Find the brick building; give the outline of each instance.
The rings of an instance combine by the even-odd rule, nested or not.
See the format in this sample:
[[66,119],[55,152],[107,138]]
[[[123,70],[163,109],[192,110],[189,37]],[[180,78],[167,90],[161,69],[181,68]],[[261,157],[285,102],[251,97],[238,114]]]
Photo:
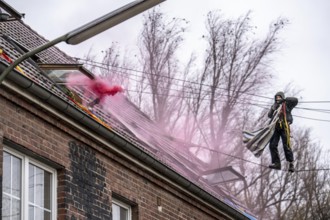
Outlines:
[[[213,186],[199,173],[203,171],[203,162],[191,161],[189,152],[184,150],[176,151],[178,143],[158,132],[152,133],[158,129],[156,125],[132,105],[132,108],[112,114],[99,108],[92,112],[83,106],[81,100],[87,98],[80,95],[79,87],[72,91],[54,84],[53,76],[67,70],[93,77],[91,73],[73,59],[55,47],[51,47],[25,61],[9,74],[0,86],[0,143],[1,211],[2,219],[112,219],[116,220],[169,219],[173,220],[182,219],[208,220],[221,219],[253,219],[230,195],[222,190],[220,186]],[[0,34],[0,74],[16,59],[24,53],[48,42],[23,22],[19,13],[5,3],[1,1]],[[143,137],[149,136],[159,136],[154,140]],[[121,107],[113,103],[114,110]],[[133,119],[140,118],[140,124]],[[125,98],[125,103],[129,103]]]

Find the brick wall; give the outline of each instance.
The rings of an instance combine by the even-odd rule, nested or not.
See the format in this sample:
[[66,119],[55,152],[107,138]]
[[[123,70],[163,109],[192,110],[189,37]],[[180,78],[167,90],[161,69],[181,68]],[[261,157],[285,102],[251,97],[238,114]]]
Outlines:
[[[0,107],[1,111],[0,120],[0,177],[2,177],[2,155],[3,143],[2,138],[10,141],[34,153],[39,157],[58,165],[58,181],[57,197],[58,205],[58,219],[111,219],[111,201],[114,196],[124,198],[133,206],[134,220],[160,220],[165,219],[176,220],[180,219],[184,220],[189,219],[196,220],[223,219],[223,217],[204,206],[196,200],[177,189],[138,166],[116,154],[106,147],[69,126],[64,122],[21,98],[0,87]],[[158,211],[158,205],[162,205],[162,210]]]

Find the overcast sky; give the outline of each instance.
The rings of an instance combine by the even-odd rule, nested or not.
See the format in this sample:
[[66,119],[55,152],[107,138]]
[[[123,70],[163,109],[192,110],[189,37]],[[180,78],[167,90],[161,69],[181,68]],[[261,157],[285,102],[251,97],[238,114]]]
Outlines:
[[[330,101],[330,91],[329,87],[330,79],[330,27],[329,23],[330,17],[330,0],[276,0],[269,1],[263,0],[168,0],[160,5],[161,10],[169,17],[178,17],[187,19],[190,23],[188,34],[185,37],[187,48],[191,49],[191,52],[202,53],[202,41],[201,36],[204,31],[206,13],[212,10],[221,10],[224,16],[228,18],[236,18],[247,13],[250,9],[252,13],[252,23],[257,26],[261,33],[266,33],[270,23],[280,16],[288,18],[290,22],[281,35],[284,41],[282,50],[276,58],[274,64],[274,72],[277,76],[276,83],[271,91],[276,92],[282,90],[288,82],[292,82],[295,87],[302,90],[300,101]],[[36,0],[4,0],[21,13],[25,13],[24,22],[47,39],[51,40],[64,34],[133,0],[58,0],[54,1]],[[57,46],[71,56],[82,57],[88,53],[89,49],[93,46],[93,53],[98,54],[113,42],[118,42],[120,46],[128,50],[136,48],[136,37],[142,26],[142,16],[139,15],[81,44],[73,46],[62,43]],[[295,117],[295,123],[313,128],[313,136],[320,141],[325,148],[330,149],[330,122],[320,122]],[[310,111],[295,109],[292,113],[301,116],[326,120],[330,120],[330,114],[322,114]],[[299,107],[330,109],[330,103],[325,104],[299,104]]]

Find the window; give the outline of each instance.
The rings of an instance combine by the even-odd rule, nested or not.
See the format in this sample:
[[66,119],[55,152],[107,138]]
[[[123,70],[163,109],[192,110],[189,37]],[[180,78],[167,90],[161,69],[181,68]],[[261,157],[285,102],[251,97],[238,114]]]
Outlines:
[[222,183],[234,181],[245,181],[245,177],[232,168],[232,166],[228,166],[228,167],[217,168],[217,169],[206,171],[202,173],[202,177],[208,181],[208,183],[214,186]]
[[128,205],[124,203],[119,201],[120,200],[113,199],[112,204],[112,220],[130,220],[132,219],[131,214],[131,207]]
[[2,211],[2,215],[3,219],[21,219],[21,199],[22,195],[21,190],[21,181],[22,163],[21,159],[11,155],[4,151],[3,160],[3,188]]
[[5,148],[3,155],[3,180],[2,215],[2,220],[15,220],[26,219],[33,220],[37,219],[50,220],[56,219],[56,171],[36,161],[29,157],[12,150]]
[[94,79],[94,75],[90,71],[85,68],[84,68],[82,64],[45,64],[39,63],[39,67],[56,83],[61,84],[61,83],[65,83],[65,78],[68,74],[72,74],[89,77],[90,79]]
[[[74,100],[79,103],[82,104],[82,100],[77,92],[72,90],[67,87],[66,77],[69,75],[81,76],[85,76],[91,79],[94,79],[94,74],[89,71],[85,68],[84,68],[82,64],[44,64],[40,63],[39,66],[42,70],[56,85],[60,90],[69,96]],[[84,85],[76,85],[78,88]]]

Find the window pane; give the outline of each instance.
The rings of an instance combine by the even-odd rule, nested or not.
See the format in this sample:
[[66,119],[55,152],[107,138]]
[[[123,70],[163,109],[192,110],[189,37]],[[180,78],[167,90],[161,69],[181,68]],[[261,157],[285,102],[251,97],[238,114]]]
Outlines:
[[4,151],[3,166],[3,192],[10,194],[11,194],[11,155],[5,152]]
[[116,204],[112,204],[112,214],[113,220],[120,220],[120,207],[117,205]]
[[52,174],[44,170],[43,169],[32,164],[29,164],[29,194],[30,192],[29,199],[30,205],[31,205],[35,215],[35,219],[51,219],[51,204],[52,196],[51,191],[52,183],[51,185],[52,178]]
[[21,174],[22,176],[21,169],[21,165],[22,163],[20,159],[6,152],[3,152],[3,180],[2,207],[3,219],[8,219],[13,220],[17,219],[19,220],[21,215]]
[[41,207],[44,207],[43,203],[44,197],[44,174],[43,170],[37,167],[35,167],[35,181],[36,179],[35,186],[36,193],[35,198],[35,204]]
[[11,220],[19,220],[20,218],[20,212],[21,208],[20,207],[21,205],[20,200],[14,199],[12,199],[12,211],[11,216],[12,216]]
[[4,170],[3,185],[3,191],[14,196],[19,197],[20,197],[21,193],[21,161],[20,159],[5,152],[4,153],[4,162],[3,166]]
[[34,170],[34,165],[33,167],[30,163],[29,166],[29,202],[35,203],[34,202],[35,189],[34,186],[35,182],[34,179],[35,175]]
[[3,214],[2,219],[19,220],[20,218],[20,200],[14,199],[7,196],[4,196],[3,201],[3,205],[2,212]]
[[44,220],[51,220],[51,213],[50,212],[44,211]]
[[44,171],[44,208],[49,209],[50,211],[51,207],[51,173],[50,173],[46,171]]
[[10,197],[3,194],[2,203],[2,219],[5,220],[10,219],[10,210],[11,204]]
[[118,205],[114,203],[112,205],[112,214],[113,220],[128,220],[128,209],[124,207]]
[[34,216],[34,207],[31,205],[29,205],[29,220],[34,220],[35,219]]
[[128,212],[126,208],[121,207],[120,210],[120,220],[128,220],[128,215],[127,217]]
[[17,197],[20,197],[21,193],[21,175],[22,177],[21,170],[21,160],[19,158],[12,156],[12,194]]
[[40,220],[44,218],[42,218],[43,216],[43,211],[39,208],[35,208],[35,212],[36,216],[35,214],[35,219],[40,219]]

